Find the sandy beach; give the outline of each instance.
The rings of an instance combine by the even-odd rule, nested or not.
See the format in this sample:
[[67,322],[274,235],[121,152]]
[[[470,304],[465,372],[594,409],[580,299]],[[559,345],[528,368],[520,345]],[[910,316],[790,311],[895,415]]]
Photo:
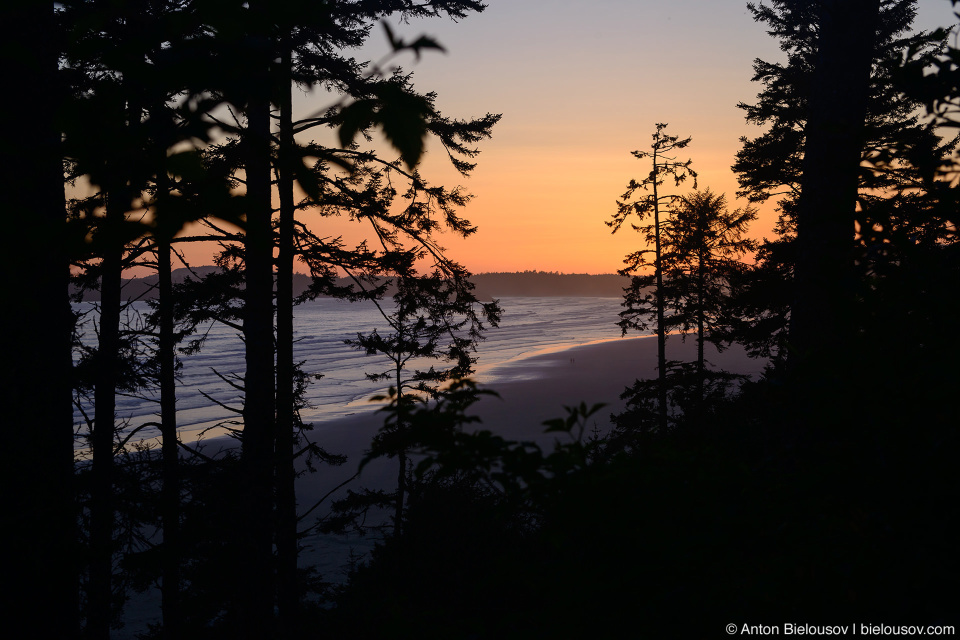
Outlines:
[[[622,409],[624,402],[618,398],[625,387],[641,376],[655,376],[657,346],[655,336],[610,340],[535,354],[483,372],[478,377],[479,387],[494,390],[500,397],[484,396],[473,408],[472,414],[481,418],[481,423],[473,425],[474,430],[487,429],[510,440],[533,440],[546,447],[553,442],[554,434],[544,434],[543,420],[565,416],[564,405],[605,403],[606,407],[597,414],[597,425],[602,429],[607,425],[610,414]],[[298,499],[301,514],[355,473],[372,438],[382,423],[382,414],[366,412],[333,422],[317,425],[310,437],[329,451],[347,455],[348,461],[341,468],[322,467],[315,473],[304,474],[298,481]],[[322,542],[317,538],[302,558],[303,564],[316,564],[326,573],[342,565],[351,550],[362,551],[365,544],[343,541],[342,554],[330,553],[336,541],[324,535]],[[734,346],[719,353],[708,344],[705,355],[713,366],[737,373],[759,375],[765,363],[747,357],[741,348]],[[381,460],[367,465],[359,478],[348,485],[355,490],[361,487],[391,489],[396,483],[396,461]],[[690,338],[685,342],[672,336],[667,345],[669,359],[692,360],[696,358],[696,342]],[[326,505],[317,509],[316,515],[325,511]],[[345,488],[333,495],[341,495]]]
[[[563,405],[606,403],[602,417],[623,409],[623,402],[618,398],[624,388],[640,377],[654,377],[656,373],[656,340],[654,335],[602,341],[559,350],[549,350],[507,363],[480,373],[476,378],[480,388],[495,391],[499,397],[484,397],[473,407],[473,413],[482,419],[478,429],[487,429],[510,439],[537,439],[543,432],[542,421],[565,415]],[[328,449],[352,453],[363,450],[382,421],[382,416],[374,412],[361,412],[353,416],[317,426],[314,434]],[[706,358],[714,367],[741,374],[759,375],[765,362],[748,358],[737,344],[719,354],[711,345],[706,345]],[[683,343],[678,336],[668,339],[668,358],[676,360],[692,360],[696,358],[696,344],[692,338]]]
[[[542,436],[544,420],[565,416],[564,405],[605,403],[606,407],[598,415],[604,423],[609,415],[620,411],[624,404],[619,394],[639,377],[655,378],[657,345],[654,335],[643,337],[614,339],[536,355],[494,369],[486,386],[498,392],[502,399],[486,398],[476,407],[485,428],[512,439],[537,439]],[[763,362],[749,359],[738,345],[719,353],[711,345],[705,348],[706,358],[714,367],[741,374],[758,375],[763,369]],[[683,343],[679,336],[672,336],[667,343],[668,359],[692,361],[696,359],[696,342],[690,337]]]
[[[655,336],[646,336],[602,341],[564,349],[546,350],[480,372],[476,378],[480,387],[495,391],[500,397],[484,396],[470,412],[482,420],[471,428],[489,430],[511,440],[532,440],[548,448],[556,434],[544,434],[543,420],[565,416],[563,405],[606,403],[605,407],[596,415],[598,427],[605,428],[610,414],[624,407],[618,395],[639,376],[652,377],[655,373],[657,347]],[[341,467],[318,465],[316,473],[303,473],[297,481],[298,510],[302,515],[327,495],[322,504],[301,521],[301,531],[316,523],[316,517],[328,512],[330,501],[360,487],[390,490],[396,487],[396,460],[378,460],[370,463],[359,477],[338,490],[331,492],[355,474],[372,438],[382,424],[383,416],[372,408],[349,417],[317,424],[309,437],[330,452],[347,455],[347,462]],[[300,566],[317,568],[326,581],[338,582],[345,579],[350,562],[367,554],[377,541],[377,536],[360,537],[319,534],[314,532],[301,539]],[[708,344],[706,357],[716,367],[738,373],[758,375],[762,370],[764,362],[749,359],[740,347],[734,346],[719,354]],[[128,631],[147,629],[145,624],[158,622],[157,592],[138,595],[128,606],[125,616]],[[667,346],[668,358],[690,360],[696,358],[696,342],[690,338],[684,343],[677,337],[670,337]],[[237,441],[226,437],[205,439],[203,449],[208,454],[237,447]]]
[[[563,349],[548,349],[480,372],[476,377],[479,387],[496,392],[497,396],[483,396],[470,412],[481,419],[471,428],[489,430],[510,440],[531,440],[548,447],[556,436],[544,433],[543,421],[565,416],[564,406],[602,403],[606,406],[595,416],[597,425],[602,431],[609,423],[609,415],[621,411],[625,403],[618,397],[624,389],[639,377],[655,377],[657,342],[653,335],[600,341]],[[347,462],[341,467],[319,466],[317,473],[304,473],[298,481],[298,500],[302,512],[356,473],[373,437],[382,424],[384,416],[371,407],[351,416],[317,424],[309,434],[310,439],[329,452],[347,456]],[[748,358],[742,348],[735,345],[720,353],[708,343],[705,356],[711,365],[731,372],[756,376],[761,373],[765,362]],[[396,475],[393,461],[375,461],[366,467],[359,478],[350,487],[394,487]],[[689,361],[696,359],[696,342],[690,337],[685,343],[677,336],[670,336],[667,345],[668,359]],[[235,447],[237,441],[225,437],[206,439],[203,449],[208,453]]]

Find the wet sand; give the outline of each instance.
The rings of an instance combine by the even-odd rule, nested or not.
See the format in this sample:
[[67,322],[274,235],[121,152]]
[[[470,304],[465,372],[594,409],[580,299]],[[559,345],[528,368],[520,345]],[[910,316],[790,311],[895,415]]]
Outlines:
[[[603,430],[609,425],[609,414],[619,412],[624,406],[619,394],[639,377],[655,377],[657,347],[655,337],[622,338],[537,354],[496,367],[477,377],[480,388],[494,390],[500,397],[485,396],[468,412],[482,419],[469,427],[476,430],[487,429],[510,440],[533,440],[546,447],[553,441],[554,434],[544,434],[543,421],[567,415],[562,406],[602,403],[607,405],[594,416],[597,427]],[[371,440],[383,422],[383,415],[371,410],[316,427],[309,437],[329,451],[346,455],[348,462],[339,468],[321,467],[318,473],[301,476],[298,485],[298,499],[303,512],[328,492],[354,474]],[[737,373],[757,375],[763,370],[763,361],[749,359],[741,348],[735,346],[718,353],[708,344],[705,355],[714,367]],[[378,461],[365,468],[359,480],[362,486],[390,488],[396,485],[395,461]],[[684,343],[677,337],[670,337],[667,346],[668,358],[676,360],[693,360],[696,356],[696,342],[690,338]]]

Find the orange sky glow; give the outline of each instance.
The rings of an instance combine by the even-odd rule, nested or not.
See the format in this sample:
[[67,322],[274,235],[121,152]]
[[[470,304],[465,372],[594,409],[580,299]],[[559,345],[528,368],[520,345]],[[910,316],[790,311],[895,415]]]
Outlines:
[[[491,139],[481,142],[477,170],[466,180],[450,169],[443,151],[429,146],[421,170],[427,181],[451,187],[461,183],[475,198],[461,213],[480,229],[466,241],[447,234],[439,238],[451,256],[474,272],[538,270],[572,273],[611,273],[620,268],[624,254],[641,247],[639,235],[626,227],[613,236],[604,224],[616,210],[615,203],[631,178],[640,179],[651,169],[629,153],[635,149],[647,149],[656,122],[669,122],[668,134],[694,138],[683,154],[699,173],[699,185],[727,195],[731,208],[747,205],[735,199],[736,179],[730,169],[742,135],[755,136],[762,130],[746,124],[737,102],[753,102],[761,85],[750,82],[753,58],[782,59],[778,45],[748,13],[745,0],[673,0],[667,4],[627,0],[488,0],[488,10],[457,23],[443,19],[392,25],[408,41],[423,33],[433,36],[447,49],[446,54],[429,51],[416,63],[410,55],[391,62],[413,71],[416,88],[438,93],[437,106],[444,115],[465,118],[490,112],[504,114]],[[917,29],[956,23],[949,0],[920,0]],[[297,96],[295,108],[306,114],[318,111],[336,99],[330,93],[316,91]],[[773,202],[763,206],[750,235],[757,238],[771,235],[776,216]],[[356,53],[357,59],[379,59],[387,50],[386,39],[378,28],[365,48]],[[323,235],[357,236],[342,222],[326,219],[313,228]],[[209,263],[202,247],[191,247],[186,252],[196,264]]]

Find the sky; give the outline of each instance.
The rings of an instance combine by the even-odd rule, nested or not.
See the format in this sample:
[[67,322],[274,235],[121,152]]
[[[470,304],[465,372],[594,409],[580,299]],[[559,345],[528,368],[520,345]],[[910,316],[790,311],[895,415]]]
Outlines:
[[[477,169],[465,180],[449,168],[442,151],[429,147],[422,170],[427,181],[451,186],[462,184],[475,198],[462,213],[480,230],[466,241],[450,236],[440,238],[450,255],[474,272],[539,270],[572,273],[612,273],[621,267],[624,255],[640,247],[640,236],[627,227],[613,236],[606,224],[631,178],[641,179],[650,168],[630,154],[635,149],[648,149],[656,122],[669,123],[668,133],[693,139],[684,154],[699,174],[699,185],[726,194],[732,208],[747,204],[735,199],[736,181],[730,169],[742,135],[754,137],[763,130],[745,123],[739,102],[752,103],[762,86],[751,82],[753,59],[782,60],[778,42],[766,34],[764,24],[754,22],[743,0],[488,0],[488,9],[463,20],[434,19],[403,24],[391,21],[396,34],[409,41],[421,34],[431,35],[445,47],[446,53],[426,51],[418,63],[411,54],[394,61],[413,73],[416,88],[437,93],[437,106],[444,115],[461,118],[497,113],[503,114],[490,139],[481,143]],[[918,29],[956,24],[949,0],[919,0]],[[750,235],[759,238],[771,235],[776,216],[773,204],[763,207]],[[305,113],[316,111],[333,101],[326,91],[299,96],[295,107]],[[357,58],[379,59],[389,47],[379,28]]]

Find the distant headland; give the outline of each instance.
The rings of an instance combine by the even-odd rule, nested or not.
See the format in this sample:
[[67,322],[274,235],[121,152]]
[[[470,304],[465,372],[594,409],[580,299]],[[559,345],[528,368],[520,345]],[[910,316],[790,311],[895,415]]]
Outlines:
[[[568,274],[540,271],[482,273],[473,275],[470,280],[476,285],[475,293],[480,300],[488,300],[495,298],[516,296],[531,297],[621,297],[625,286],[629,285],[629,278],[615,274]],[[124,279],[123,284],[123,295],[128,300],[146,300],[156,298],[158,277],[152,274],[148,277]],[[211,265],[189,269],[183,268],[173,271],[173,282],[181,282],[191,275],[202,276],[217,269]],[[308,288],[311,279],[305,274],[294,274],[294,294],[299,295]],[[101,298],[98,290],[89,290],[84,292],[82,299],[86,301],[96,301]],[[349,282],[344,277],[343,284]]]
[[499,272],[475,274],[471,279],[475,285],[478,298],[485,299],[514,296],[537,297],[560,296],[585,297],[623,297],[623,288],[629,285],[630,278],[614,274],[566,274],[555,272],[533,271]]

